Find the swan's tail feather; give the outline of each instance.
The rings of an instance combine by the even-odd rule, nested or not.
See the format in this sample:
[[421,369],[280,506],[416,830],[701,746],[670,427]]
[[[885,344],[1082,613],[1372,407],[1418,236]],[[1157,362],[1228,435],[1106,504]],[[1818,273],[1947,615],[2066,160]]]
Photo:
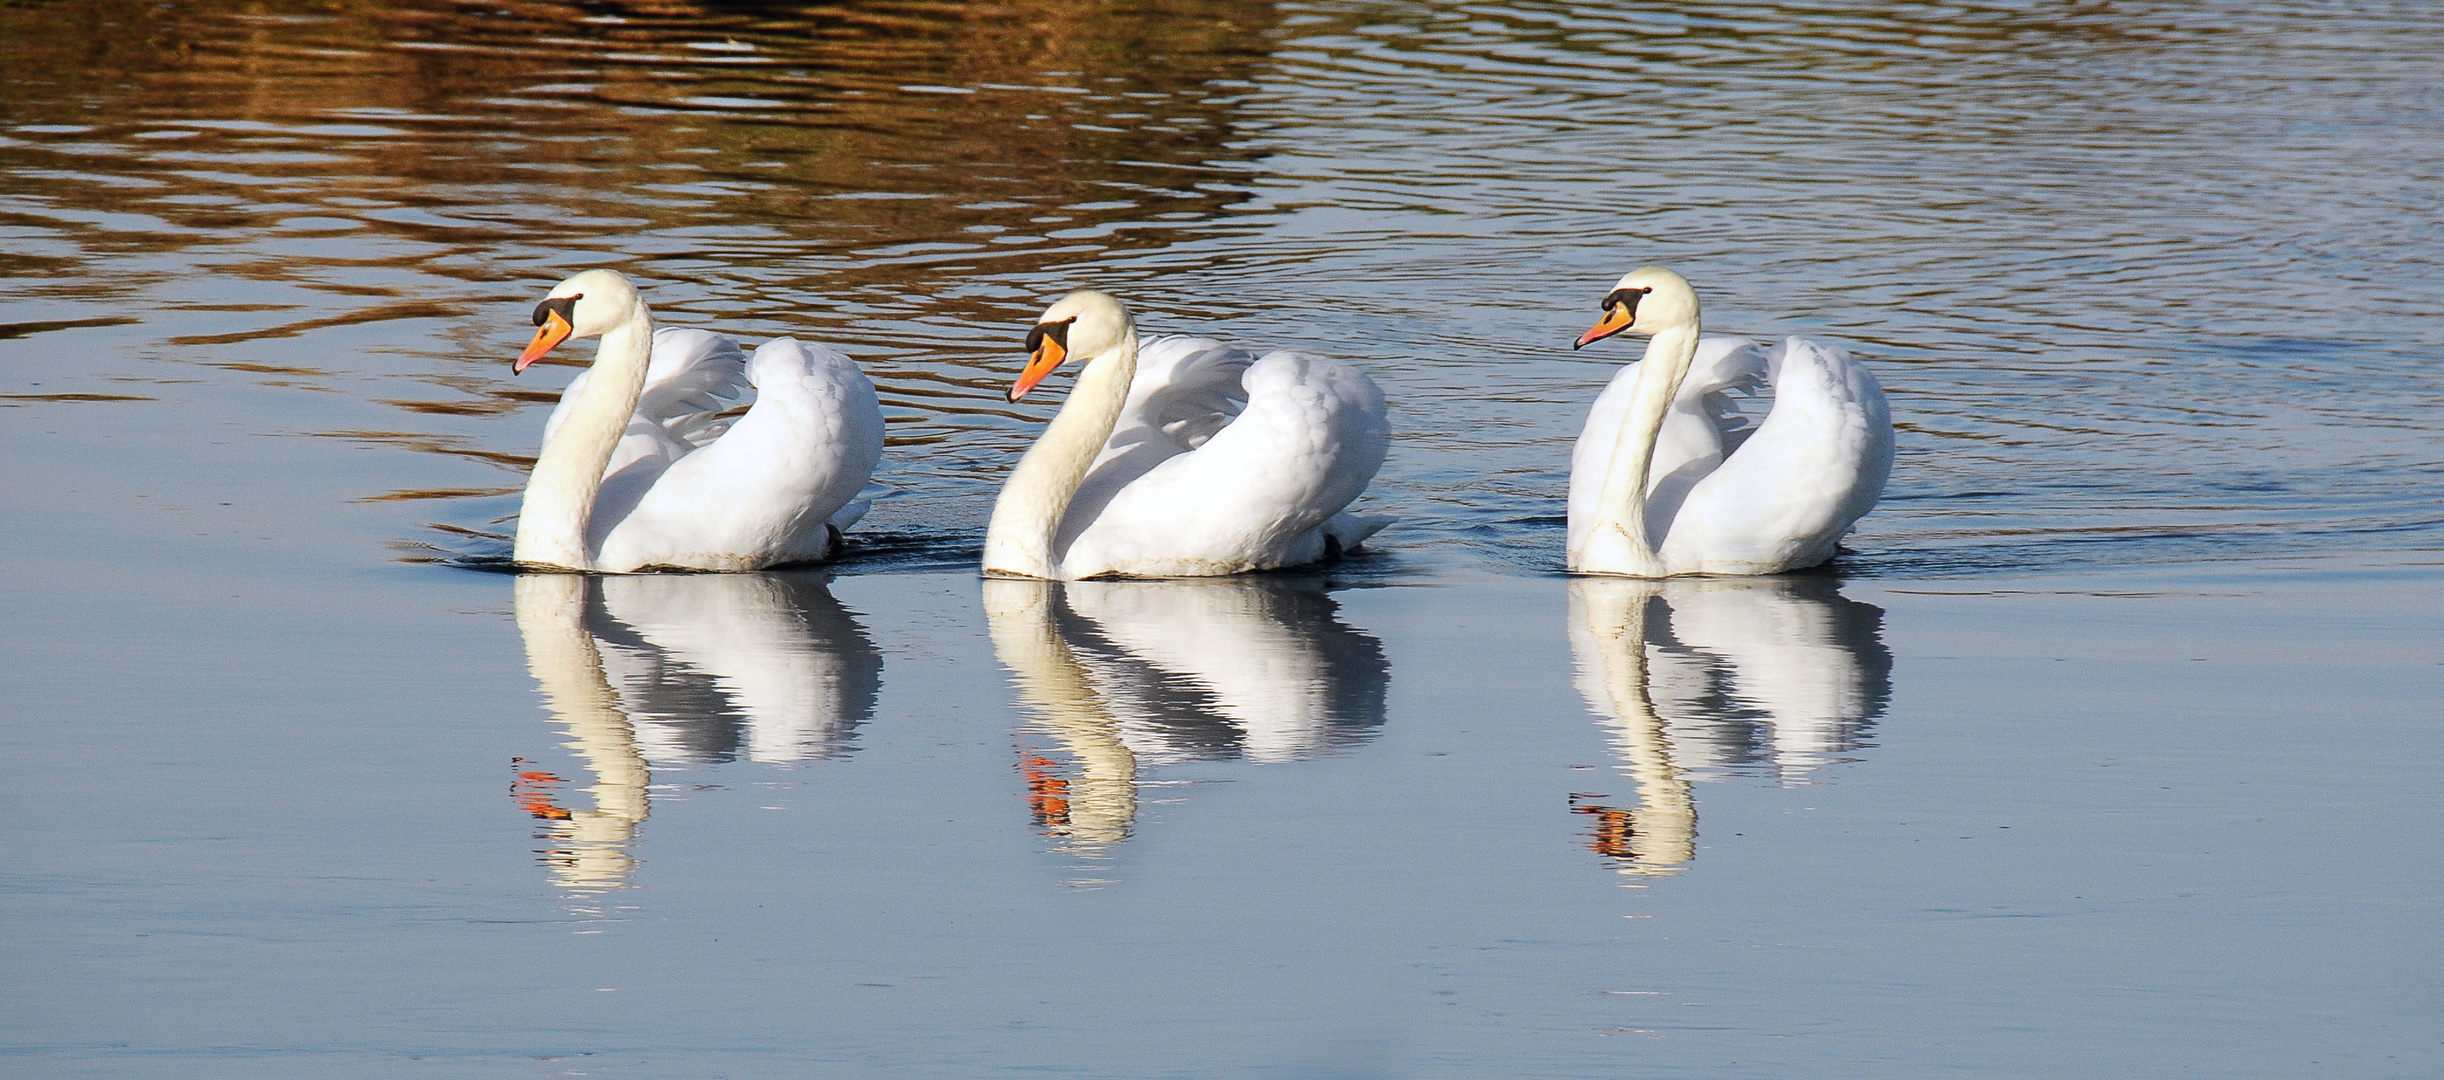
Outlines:
[[1360,516],[1343,511],[1333,515],[1321,527],[1327,537],[1344,553],[1357,551],[1365,540],[1398,519],[1390,516]]
[[828,524],[834,529],[844,532],[852,527],[868,513],[872,505],[872,498],[858,498],[850,502],[826,519]]

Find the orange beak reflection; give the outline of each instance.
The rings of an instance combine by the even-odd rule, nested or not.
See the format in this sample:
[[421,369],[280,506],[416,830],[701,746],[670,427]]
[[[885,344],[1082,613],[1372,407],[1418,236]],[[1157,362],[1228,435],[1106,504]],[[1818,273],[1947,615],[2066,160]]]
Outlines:
[[521,373],[528,367],[553,349],[571,334],[573,327],[556,312],[548,312],[543,324],[539,326],[533,339],[513,364],[513,374]]
[[1634,305],[1624,303],[1615,305],[1607,309],[1602,319],[1593,327],[1580,336],[1572,346],[1576,350],[1619,333],[1629,328],[1634,321]]
[[1009,400],[1015,403],[1064,362],[1068,354],[1064,344],[1049,334],[1040,337],[1028,363],[1008,393]]

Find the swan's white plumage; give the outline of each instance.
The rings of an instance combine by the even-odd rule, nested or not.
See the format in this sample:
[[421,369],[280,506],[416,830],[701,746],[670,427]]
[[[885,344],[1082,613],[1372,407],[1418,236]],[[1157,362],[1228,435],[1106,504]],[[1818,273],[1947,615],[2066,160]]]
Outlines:
[[672,459],[642,458],[606,480],[597,511],[636,490],[631,511],[610,523],[590,526],[589,539],[598,543],[598,568],[627,570],[650,566],[742,570],[821,559],[835,542],[829,530],[852,526],[868,507],[857,498],[879,461],[883,441],[879,404],[870,382],[844,353],[784,337],[758,347],[746,368],[756,392],[754,404],[716,437]]
[[[1693,485],[1715,470],[1753,430],[1733,395],[1752,392],[1765,384],[1765,354],[1745,338],[1715,337],[1701,339],[1694,359],[1659,433],[1648,486],[1650,532],[1667,525]],[[1576,550],[1593,518],[1594,505],[1629,408],[1640,361],[1621,367],[1593,405],[1573,452],[1568,504],[1568,549]]]
[[1667,564],[1697,566],[1710,573],[1742,572],[1731,567],[1771,566],[1778,570],[1816,565],[1833,558],[1839,540],[1876,504],[1889,474],[1894,450],[1888,404],[1874,376],[1838,347],[1792,336],[1766,357],[1775,399],[1773,409],[1742,446],[1689,492],[1660,551]]
[[[652,350],[645,385],[632,414],[631,425],[604,471],[607,478],[640,457],[658,454],[675,458],[720,436],[731,420],[722,413],[752,400],[754,390],[747,376],[746,356],[735,342],[722,334],[691,328],[656,327],[652,337]],[[591,367],[574,377],[546,421],[543,438],[548,444],[592,375]]]
[[[1648,364],[1672,362],[1665,335],[1698,332],[1694,292],[1687,293],[1686,319],[1650,328],[1641,321],[1626,328],[1658,334],[1648,358],[1622,368],[1596,402],[1573,454],[1567,543],[1575,571],[1650,576],[1775,573],[1819,564],[1833,558],[1840,540],[1875,504],[1889,476],[1894,451],[1889,407],[1875,377],[1840,347],[1791,336],[1767,353],[1743,338],[1699,338],[1654,436],[1643,515],[1650,562],[1580,561],[1590,533],[1600,522],[1617,521],[1621,508],[1600,506],[1607,474],[1633,460],[1623,437],[1641,376]],[[1773,408],[1753,429],[1739,413],[1737,396],[1764,386],[1772,387]],[[1650,267],[1623,278],[1663,289],[1688,289],[1676,275]]]
[[[1356,517],[1342,512],[1367,487],[1389,448],[1389,426],[1380,389],[1350,364],[1285,349],[1248,362],[1243,350],[1206,339],[1167,337],[1151,341],[1144,350],[1201,361],[1172,374],[1187,377],[1142,395],[1131,386],[1139,408],[1126,413],[1063,521],[1063,576],[1204,576],[1215,566],[1256,569],[1312,563],[1327,556],[1326,535],[1345,550],[1356,546],[1390,519]],[[1216,369],[1237,371],[1241,378],[1226,388],[1206,381]],[[1220,408],[1236,404],[1235,416]]]
[[[522,522],[518,561],[614,573],[653,568],[749,570],[823,558],[868,506],[857,497],[881,459],[884,426],[873,385],[847,356],[826,347],[785,338],[767,342],[748,357],[728,338],[701,330],[656,330],[647,357],[612,356],[615,336],[623,346],[651,321],[643,303],[631,300],[627,309],[579,320],[580,331],[606,334],[596,366],[574,379],[546,424],[546,452],[581,410],[624,410],[627,422],[600,468],[600,485],[587,505],[573,489],[542,497],[543,512],[580,516],[583,541],[583,566],[572,559],[531,557]],[[606,362],[627,363],[645,362],[642,388],[630,402],[619,393],[586,393]],[[526,496],[529,514],[538,506],[537,483],[550,483],[540,464]],[[753,405],[733,413],[752,388]],[[598,295],[615,295],[594,277]]]
[[[1038,555],[1012,556],[1018,531],[999,506],[987,543],[987,571],[1070,580],[1101,576],[1170,577],[1212,576],[1298,565],[1354,548],[1389,521],[1344,512],[1370,482],[1388,452],[1390,431],[1382,392],[1360,370],[1341,361],[1285,349],[1256,358],[1243,349],[1206,338],[1158,337],[1139,348],[1125,309],[1107,297],[1112,327],[1080,322],[1070,333],[1088,364],[1063,411],[1115,407],[1107,398],[1126,385],[1109,434],[1048,428],[1038,447],[1067,438],[1098,438],[1098,447],[1082,472],[1017,470],[1002,496],[1004,504],[1050,506],[1072,485],[1063,511]],[[1125,385],[1117,380],[1133,359],[1134,368]]]

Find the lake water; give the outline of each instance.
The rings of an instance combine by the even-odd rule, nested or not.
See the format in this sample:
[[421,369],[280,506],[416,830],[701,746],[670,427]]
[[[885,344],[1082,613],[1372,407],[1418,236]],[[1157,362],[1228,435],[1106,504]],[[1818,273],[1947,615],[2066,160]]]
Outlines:
[[[0,6],[0,643],[0,1069],[25,1076],[2434,1076],[2444,1071],[2444,619],[2444,154],[2444,13],[2425,3],[1654,5],[1312,3],[685,5],[81,2]],[[1026,326],[1054,295],[1090,284],[1125,295],[1145,324],[1346,356],[1386,388],[1398,439],[1362,509],[1400,517],[1361,559],[1239,582],[986,583],[972,569],[994,491],[1067,384],[1007,404]],[[844,559],[819,571],[614,579],[500,573],[524,472],[569,366],[507,371],[549,284],[595,264],[630,272],[664,322],[830,341],[866,365],[891,421],[878,503]],[[1567,452],[1589,400],[1634,344],[1568,350],[1616,276],[1654,261],[1689,275],[1716,331],[1840,340],[1883,378],[1901,433],[1892,486],[1831,570],[1783,578],[1635,584],[1559,574]]]

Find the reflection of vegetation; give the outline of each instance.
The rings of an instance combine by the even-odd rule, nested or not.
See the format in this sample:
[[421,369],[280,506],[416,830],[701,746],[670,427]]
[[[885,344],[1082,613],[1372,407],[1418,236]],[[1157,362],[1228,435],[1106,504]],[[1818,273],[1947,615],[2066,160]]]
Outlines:
[[[1178,211],[1210,214],[1235,196],[1201,188],[1182,172],[1228,157],[1228,92],[1207,84],[1246,75],[1269,5],[1223,0],[1144,6],[1046,1],[988,5],[860,4],[748,9],[670,4],[573,7],[527,3],[409,6],[350,2],[155,4],[97,0],[0,10],[0,55],[18,87],[5,117],[16,123],[92,124],[97,118],[157,125],[200,120],[206,128],[139,153],[80,161],[88,170],[153,175],[182,168],[395,192],[400,184],[511,184],[532,189],[479,215],[400,216],[390,224],[411,237],[546,240],[714,219],[753,242],[759,225],[791,223],[787,240],[816,255],[940,243],[979,247],[979,226],[1031,235],[1047,223],[1080,233]],[[242,224],[220,209],[181,211],[178,222],[208,228]],[[159,190],[109,187],[85,195],[153,203]],[[1131,243],[1127,236],[1098,236],[1097,248]],[[1060,209],[1064,221],[1032,221]]]
[[[283,387],[330,390],[399,353],[444,362],[409,366],[421,396],[388,384],[361,395],[405,414],[380,425],[437,445],[480,430],[495,450],[531,452],[534,427],[486,413],[530,415],[535,379],[519,387],[498,367],[502,313],[533,302],[528,291],[583,265],[625,264],[644,282],[659,315],[760,337],[795,332],[837,341],[867,363],[893,420],[892,443],[931,442],[938,451],[892,471],[890,483],[940,494],[920,505],[932,517],[967,513],[975,475],[999,475],[1019,439],[1000,393],[1015,326],[1040,306],[1043,286],[994,283],[1207,233],[1245,191],[1234,113],[1275,16],[1265,0],[1021,0],[992,4],[592,4],[214,0],[166,6],[119,0],[0,7],[0,69],[9,71],[0,166],[16,193],[5,221],[29,232],[24,254],[0,255],[0,274],[53,278],[64,296],[184,306],[217,332],[173,343],[172,357],[221,365],[267,361],[265,338],[297,334],[350,359],[329,376],[280,380]],[[205,263],[214,282],[245,283],[247,295],[187,286]],[[414,490],[486,489],[484,482],[417,480]]]

